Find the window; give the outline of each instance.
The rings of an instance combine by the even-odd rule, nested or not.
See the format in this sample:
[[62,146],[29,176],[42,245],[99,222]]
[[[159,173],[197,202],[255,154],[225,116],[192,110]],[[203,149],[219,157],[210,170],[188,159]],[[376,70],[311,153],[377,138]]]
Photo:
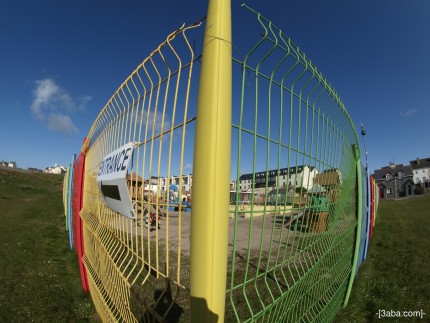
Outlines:
[[426,181],[426,177],[422,177],[422,182],[424,183]]
[[417,170],[413,171],[416,173],[414,174],[418,174],[418,171]]
[[422,173],[425,173],[425,170],[423,168]]
[[398,178],[401,179],[403,178],[404,174],[404,172],[403,171],[399,171],[398,174]]
[[388,181],[392,179],[392,175],[388,173],[386,175],[386,181]]
[[391,188],[389,187],[387,187],[387,194],[391,194],[392,192]]

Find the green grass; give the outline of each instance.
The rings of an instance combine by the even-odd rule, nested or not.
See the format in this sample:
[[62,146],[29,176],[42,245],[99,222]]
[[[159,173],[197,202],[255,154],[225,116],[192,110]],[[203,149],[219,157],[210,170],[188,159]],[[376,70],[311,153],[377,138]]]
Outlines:
[[391,322],[410,322],[415,321],[430,322],[430,194],[408,199],[381,201],[367,259],[363,264],[354,283],[350,300],[348,306],[339,312],[334,321],[339,322],[366,322],[379,321],[378,311],[422,311],[427,314],[422,319],[416,318],[391,318]]
[[69,247],[68,235],[65,229],[65,219],[62,201],[62,194],[63,176],[59,175],[41,174],[10,170],[0,167],[0,322],[95,322],[99,321],[90,297],[82,292],[76,255]]
[[[22,172],[0,168],[0,322],[100,322],[90,297],[82,292],[77,261],[75,252],[69,249],[68,235],[65,229],[64,209],[62,203],[62,184],[63,176]],[[367,259],[363,264],[354,285],[348,306],[340,311],[334,321],[339,322],[366,322],[379,321],[377,314],[379,310],[391,311],[422,310],[426,313],[423,320],[400,318],[388,320],[394,322],[426,322],[430,320],[430,194],[409,199],[394,201],[381,201],[376,224]]]

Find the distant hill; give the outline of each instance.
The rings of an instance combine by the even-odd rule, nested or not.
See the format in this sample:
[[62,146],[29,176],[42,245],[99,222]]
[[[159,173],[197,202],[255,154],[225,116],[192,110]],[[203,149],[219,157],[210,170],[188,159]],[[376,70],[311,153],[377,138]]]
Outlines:
[[64,175],[60,175],[43,173],[38,173],[21,169],[16,169],[5,167],[0,167],[0,198],[10,197],[28,194],[48,194],[57,193],[62,190]]

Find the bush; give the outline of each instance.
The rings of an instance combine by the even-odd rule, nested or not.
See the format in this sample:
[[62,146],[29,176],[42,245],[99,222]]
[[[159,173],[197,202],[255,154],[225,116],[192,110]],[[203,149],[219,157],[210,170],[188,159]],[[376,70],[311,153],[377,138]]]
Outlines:
[[420,195],[424,193],[424,188],[422,186],[418,185],[416,185],[414,189],[414,194],[416,195]]

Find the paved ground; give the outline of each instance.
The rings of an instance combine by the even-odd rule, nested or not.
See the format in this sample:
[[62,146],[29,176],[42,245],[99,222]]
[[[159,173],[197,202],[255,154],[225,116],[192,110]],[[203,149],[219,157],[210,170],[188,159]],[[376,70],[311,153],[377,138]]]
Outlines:
[[[287,224],[289,221],[291,213],[274,216],[272,213],[265,216],[261,215],[250,217],[239,216],[237,220],[236,233],[236,250],[240,252],[247,249],[259,250],[262,245],[262,250],[269,250],[271,238],[273,233],[273,247],[279,243],[285,245],[286,235],[290,233]],[[169,217],[161,217],[159,221],[160,225],[158,232],[154,229],[150,230],[151,240],[156,238],[157,233],[159,240],[169,239],[170,244],[179,245],[179,235],[182,253],[185,255],[190,255],[190,223],[191,213],[187,212],[169,212]],[[234,235],[234,217],[229,217],[229,249],[232,250]],[[147,235],[148,231],[145,227],[142,234]],[[145,225],[142,221],[138,221],[138,226]]]

